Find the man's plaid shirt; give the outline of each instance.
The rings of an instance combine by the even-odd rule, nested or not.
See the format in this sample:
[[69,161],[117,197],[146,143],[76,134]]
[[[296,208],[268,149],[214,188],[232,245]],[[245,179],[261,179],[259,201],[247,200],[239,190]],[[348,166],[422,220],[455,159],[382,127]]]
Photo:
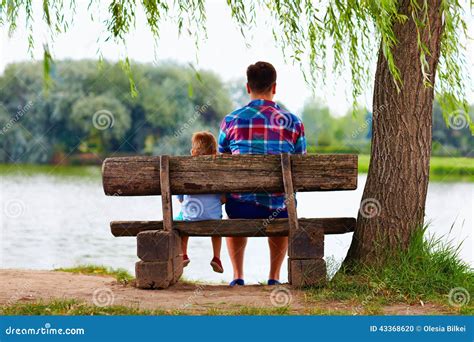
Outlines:
[[[278,154],[282,153],[301,154],[306,154],[306,142],[303,123],[299,117],[281,108],[274,102],[261,99],[257,99],[252,101],[246,106],[227,115],[221,123],[218,141],[220,153],[243,154]],[[247,202],[253,202],[271,209],[285,208],[285,198],[283,193],[265,193],[245,194],[233,193],[230,197]]]

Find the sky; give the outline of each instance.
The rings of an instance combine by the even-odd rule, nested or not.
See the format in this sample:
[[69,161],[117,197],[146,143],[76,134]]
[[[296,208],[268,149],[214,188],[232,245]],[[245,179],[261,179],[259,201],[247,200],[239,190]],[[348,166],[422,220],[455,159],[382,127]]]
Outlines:
[[[94,9],[95,16],[100,20],[91,21],[86,8],[88,1],[79,1],[74,20],[74,25],[64,34],[59,35],[51,45],[45,26],[35,25],[33,59],[40,60],[43,55],[43,43],[48,42],[51,47],[54,59],[97,59],[99,47],[104,58],[114,61],[121,59],[128,55],[132,60],[142,62],[158,62],[172,60],[185,64],[192,63],[195,67],[214,71],[225,81],[244,78],[247,66],[259,60],[271,62],[276,68],[278,73],[276,101],[280,101],[297,114],[303,108],[304,104],[313,94],[309,86],[305,83],[299,66],[283,58],[281,49],[275,45],[271,31],[263,20],[258,20],[258,24],[252,35],[244,39],[230,14],[230,10],[225,1],[207,1],[207,39],[200,41],[199,50],[196,50],[193,38],[186,35],[179,36],[174,24],[166,21],[160,28],[160,38],[157,43],[158,49],[154,50],[154,40],[147,27],[144,15],[139,13],[135,29],[127,38],[126,48],[111,42],[103,43],[108,36],[103,23],[108,16],[106,3],[99,8]],[[328,106],[335,115],[344,115],[351,106],[350,87],[350,76],[345,74],[340,77],[330,74],[326,82],[327,86],[316,89],[314,95],[319,102]],[[0,73],[10,63],[31,59],[27,46],[27,33],[23,19],[11,38],[3,28],[0,49]],[[372,96],[372,88],[369,84],[366,91],[357,101],[370,109]],[[474,44],[471,40],[467,46],[467,62],[474,67]],[[36,1],[34,10],[36,14],[35,23],[41,23],[41,1]],[[472,16],[468,21],[470,35],[474,37],[474,20]],[[468,91],[468,100],[474,103],[474,93],[472,85]],[[260,11],[258,17],[264,19],[266,14]]]

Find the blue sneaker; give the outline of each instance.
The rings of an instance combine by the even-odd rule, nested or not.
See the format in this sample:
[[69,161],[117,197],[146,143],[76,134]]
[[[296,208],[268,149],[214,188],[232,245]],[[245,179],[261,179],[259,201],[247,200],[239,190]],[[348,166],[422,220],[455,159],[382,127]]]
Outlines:
[[234,287],[236,285],[242,286],[245,285],[244,280],[242,279],[234,279],[234,280],[230,282],[229,286]]
[[281,283],[277,280],[273,279],[269,279],[267,283],[268,285],[272,286],[277,285],[281,285]]

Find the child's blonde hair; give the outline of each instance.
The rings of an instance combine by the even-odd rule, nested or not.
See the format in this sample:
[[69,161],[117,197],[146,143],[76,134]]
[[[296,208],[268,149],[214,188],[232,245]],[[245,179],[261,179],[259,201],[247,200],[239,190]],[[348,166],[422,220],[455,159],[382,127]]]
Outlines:
[[217,143],[216,139],[212,133],[205,131],[201,131],[193,134],[192,139],[192,149],[194,154],[199,155],[213,155],[217,153]]

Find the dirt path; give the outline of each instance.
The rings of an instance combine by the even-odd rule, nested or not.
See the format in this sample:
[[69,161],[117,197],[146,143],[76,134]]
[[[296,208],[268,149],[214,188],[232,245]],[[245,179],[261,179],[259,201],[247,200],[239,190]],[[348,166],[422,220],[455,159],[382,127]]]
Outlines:
[[[274,287],[255,285],[231,288],[225,285],[177,284],[166,290],[141,290],[129,285],[123,285],[116,282],[114,278],[106,276],[85,275],[51,271],[39,271],[2,269],[0,273],[0,305],[8,305],[18,302],[32,302],[40,300],[47,301],[55,299],[74,299],[101,306],[108,305],[121,305],[143,309],[156,309],[188,311],[198,314],[213,309],[236,311],[244,307],[271,309],[288,303],[292,314],[304,314],[315,313],[319,310],[328,310],[358,313],[363,314],[363,310],[347,301],[313,302],[305,299],[305,292],[286,286]],[[382,309],[382,313],[393,314],[426,314],[441,313],[445,310],[441,307],[429,304],[412,306],[404,304],[386,306]]]

